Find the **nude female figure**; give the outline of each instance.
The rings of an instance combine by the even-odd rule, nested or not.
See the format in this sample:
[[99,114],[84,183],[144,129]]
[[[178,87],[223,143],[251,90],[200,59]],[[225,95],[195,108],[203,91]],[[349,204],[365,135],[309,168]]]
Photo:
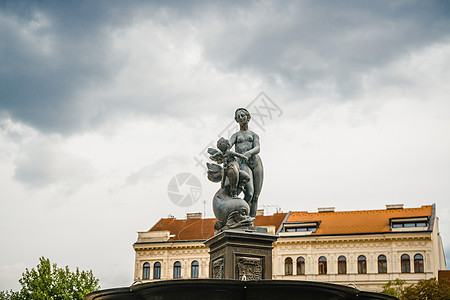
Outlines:
[[238,108],[235,112],[235,120],[240,126],[240,130],[232,135],[230,139],[230,149],[234,144],[235,148],[235,151],[247,157],[247,161],[240,159],[239,160],[240,169],[248,173],[250,179],[245,188],[245,193],[244,200],[250,205],[250,217],[256,217],[257,203],[262,188],[263,180],[263,167],[261,159],[258,154],[260,151],[260,147],[259,136],[255,133],[248,130],[248,124],[251,118],[251,116],[247,109],[243,108]]

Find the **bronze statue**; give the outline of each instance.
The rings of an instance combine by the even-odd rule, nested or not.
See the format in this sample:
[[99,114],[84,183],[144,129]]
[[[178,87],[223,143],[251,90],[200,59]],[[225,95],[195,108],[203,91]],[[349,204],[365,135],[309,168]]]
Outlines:
[[[244,108],[238,108],[235,113],[235,120],[240,124],[240,130],[231,136],[230,142],[222,137],[217,143],[218,149],[208,148],[208,152],[211,156],[209,157],[218,164],[207,163],[208,171],[208,179],[214,182],[221,182],[221,187],[214,196],[213,203],[214,214],[218,220],[215,225],[215,229],[222,230],[252,225],[256,214],[258,197],[261,191],[263,180],[263,169],[262,162],[258,154],[260,150],[259,138],[257,134],[248,130],[248,123],[251,118],[250,113]],[[242,199],[237,196],[244,191],[244,198]],[[234,144],[235,151],[230,150]],[[223,163],[223,167],[219,165]]]
[[255,133],[249,130],[248,129],[248,124],[251,118],[251,116],[247,109],[243,108],[238,108],[235,112],[235,120],[240,126],[240,130],[231,136],[230,142],[231,146],[235,146],[236,152],[244,155],[247,159],[246,161],[241,160],[239,168],[249,174],[250,179],[245,188],[245,195],[244,200],[250,205],[250,216],[255,218],[257,209],[257,202],[262,188],[263,180],[263,167],[261,159],[259,156],[260,148],[259,136]]

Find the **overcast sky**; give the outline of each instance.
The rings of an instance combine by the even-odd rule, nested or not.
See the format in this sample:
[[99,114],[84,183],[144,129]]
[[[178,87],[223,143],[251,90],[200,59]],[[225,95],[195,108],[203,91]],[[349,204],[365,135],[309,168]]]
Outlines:
[[[195,1],[191,2],[93,1],[1,1],[0,9],[0,290],[19,289],[18,280],[25,269],[36,266],[41,255],[60,265],[93,270],[103,288],[128,286],[133,282],[135,232],[148,230],[161,218],[171,214],[182,219],[187,212],[201,211],[212,218],[211,199],[218,185],[208,181],[194,159],[231,124],[236,107],[258,107],[263,117],[253,117],[249,127],[260,135],[265,178],[259,206],[273,212],[276,206],[285,211],[317,211],[318,207],[334,206],[338,210],[385,209],[385,204],[402,203],[407,207],[436,204],[447,260],[450,255],[450,1],[331,1]],[[182,172],[192,173],[200,179],[203,191],[199,201],[189,207],[180,207],[170,201],[167,192],[169,180]],[[263,101],[270,104],[275,110],[264,109]]]

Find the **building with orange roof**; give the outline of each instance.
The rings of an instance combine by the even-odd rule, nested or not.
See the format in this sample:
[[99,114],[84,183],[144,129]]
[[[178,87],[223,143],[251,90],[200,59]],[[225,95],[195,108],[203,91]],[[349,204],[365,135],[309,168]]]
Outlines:
[[[304,280],[356,285],[360,289],[371,291],[380,291],[382,286],[388,281],[398,278],[405,280],[408,285],[422,280],[438,276],[438,271],[446,269],[443,245],[440,237],[435,205],[428,205],[417,208],[403,208],[403,205],[387,205],[385,210],[337,211],[333,208],[319,208],[318,212],[299,212],[277,213],[266,217],[260,210],[255,220],[255,226],[268,228],[268,232],[280,236],[273,246],[273,279]],[[215,218],[202,218],[201,213],[190,213],[186,219],[164,218],[159,221],[148,231],[138,233],[138,239],[133,246],[136,252],[134,281],[147,281],[178,278],[208,278],[209,260],[209,249],[202,243],[214,235]]]
[[[134,281],[166,280],[176,278],[208,278],[209,266],[209,249],[202,243],[214,235],[214,231],[215,218],[202,218],[201,213],[188,213],[186,219],[177,219],[173,217],[160,219],[149,231],[143,232],[138,232],[138,239],[133,246],[135,250],[135,272]],[[287,213],[278,213],[268,216],[262,215],[260,210],[260,214],[256,216],[254,225],[267,228],[268,233],[275,234],[286,218]]]

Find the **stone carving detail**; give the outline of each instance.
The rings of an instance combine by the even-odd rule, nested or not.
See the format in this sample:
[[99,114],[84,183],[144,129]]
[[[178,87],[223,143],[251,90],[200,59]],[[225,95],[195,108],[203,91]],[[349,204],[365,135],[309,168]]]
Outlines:
[[223,257],[222,257],[213,261],[212,276],[213,279],[223,279],[224,277],[224,261]]
[[240,256],[236,256],[236,279],[242,280],[244,276],[246,280],[263,280],[263,267],[262,258],[250,257]]
[[[260,148],[260,144],[258,135],[248,129],[248,124],[251,118],[250,114],[246,108],[238,108],[235,113],[235,120],[240,126],[240,130],[233,134],[229,141],[221,137],[217,143],[217,149],[211,148],[207,150],[210,155],[210,159],[216,163],[207,163],[208,174],[208,179],[213,182],[221,182],[221,187],[216,193],[213,198],[213,210],[217,220],[214,228],[219,231],[236,228],[252,226],[256,215],[258,198],[261,191],[263,180],[263,167],[262,162],[259,156]],[[242,191],[244,195],[243,199],[238,197]],[[234,145],[235,151],[231,150]]]
[[269,253],[270,255],[270,250],[258,249],[247,248],[233,247],[232,250],[233,253],[242,253],[258,255],[265,255]]
[[225,255],[225,249],[221,249],[217,251],[214,251],[216,252],[210,254],[210,258],[213,260],[217,258],[222,257]]

